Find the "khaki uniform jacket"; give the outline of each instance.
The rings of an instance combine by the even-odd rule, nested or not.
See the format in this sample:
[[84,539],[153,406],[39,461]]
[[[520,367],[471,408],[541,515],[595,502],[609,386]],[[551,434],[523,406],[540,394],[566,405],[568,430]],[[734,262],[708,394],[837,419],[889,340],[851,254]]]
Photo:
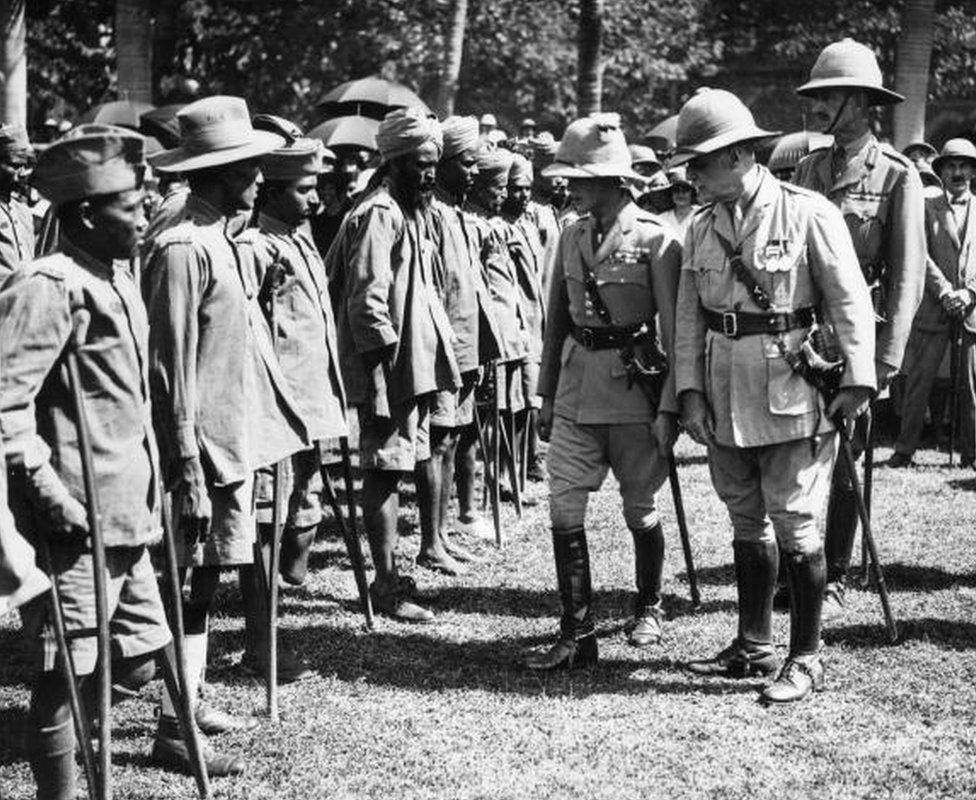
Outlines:
[[[152,424],[147,369],[147,316],[135,281],[125,268],[103,264],[62,238],[63,252],[47,256],[11,275],[0,294],[0,421],[8,465],[25,477],[25,498],[43,523],[45,510],[63,504],[66,494],[86,506],[75,411],[65,366],[66,350],[73,335],[83,337],[76,353],[92,440],[94,471],[98,478],[99,512],[106,546],[140,546],[156,539],[159,532],[158,456]],[[21,530],[30,530],[21,515],[31,511],[14,504]],[[82,311],[88,315],[87,325],[76,318]]]
[[[348,214],[325,260],[331,285],[341,287],[336,313],[341,367],[351,404],[374,404],[374,411],[381,416],[389,416],[389,405],[402,404],[424,394],[460,388],[461,379],[453,348],[454,333],[435,286],[436,245],[430,230],[430,219],[419,213],[406,215],[384,184],[372,191]],[[392,346],[392,361],[368,375],[362,354]]]
[[477,245],[492,303],[493,313],[501,339],[499,361],[504,362],[521,361],[530,353],[528,329],[520,301],[519,281],[517,268],[512,258],[510,246],[513,239],[509,224],[499,217],[490,218],[479,208],[471,204],[466,212],[466,219],[470,221],[476,234]]
[[156,425],[168,480],[177,478],[180,459],[200,456],[208,481],[222,487],[251,478],[254,470],[277,462],[311,445],[272,347],[270,332],[258,304],[256,282],[244,270],[225,217],[192,192],[186,200],[181,222],[162,232],[156,239],[147,268],[144,287],[148,289],[150,376]]
[[[723,446],[748,447],[769,445],[808,437],[833,430],[817,391],[792,370],[777,346],[777,336],[761,334],[734,339],[707,329],[702,308],[718,312],[764,313],[729,266],[729,254],[741,245],[743,261],[771,299],[776,314],[815,305],[832,321],[846,365],[841,385],[875,387],[874,346],[874,318],[870,296],[840,212],[820,195],[777,180],[763,167],[757,167],[758,187],[743,219],[737,225],[728,204],[707,205],[696,214],[687,234],[678,298],[674,360],[677,394],[693,389],[705,394],[713,411],[717,442]],[[787,349],[797,352],[806,332],[803,328],[783,334]]]
[[0,200],[0,285],[13,272],[30,263],[35,257],[35,242],[33,214],[27,205],[16,199]]
[[432,225],[439,255],[435,277],[435,281],[455,336],[454,351],[460,372],[465,373],[477,369],[479,365],[496,359],[500,351],[498,342],[500,337],[494,318],[491,300],[475,240],[476,232],[472,221],[465,219],[466,214],[447,200],[435,199],[432,205]]
[[526,213],[537,229],[544,251],[542,263],[542,297],[548,299],[553,269],[560,236],[561,228],[551,205],[531,200],[528,205]]
[[544,293],[543,271],[545,267],[545,249],[541,240],[540,233],[535,224],[527,215],[523,215],[509,222],[511,234],[509,247],[518,278],[519,298],[522,317],[525,321],[529,347],[528,359],[537,363],[541,356],[547,297]]
[[911,325],[923,293],[926,255],[923,189],[919,175],[909,159],[870,136],[860,151],[850,156],[841,175],[835,180],[831,172],[831,148],[816,150],[804,158],[798,166],[794,183],[824,195],[839,208],[847,224],[859,262],[866,277],[877,274],[882,291],[882,306],[879,310],[885,321],[878,331],[875,359],[897,369],[901,364]]
[[[538,388],[538,395],[554,399],[554,412],[579,424],[649,423],[652,419],[649,401],[638,385],[628,389],[625,367],[616,349],[588,350],[571,337],[572,326],[600,328],[605,325],[586,296],[583,264],[589,266],[615,327],[658,321],[665,353],[672,350],[674,326],[674,311],[682,249],[670,230],[655,216],[628,202],[600,243],[596,244],[597,222],[586,215],[562,232],[555,262]],[[666,382],[658,410],[677,413],[673,372]]]
[[312,441],[347,436],[345,391],[339,367],[337,337],[324,265],[307,231],[292,227],[265,214],[260,214],[257,228],[249,228],[236,240],[245,269],[252,273],[261,307],[270,324],[274,324],[273,341],[277,357],[300,416]]
[[[970,290],[976,303],[976,205],[973,195],[968,194],[963,229],[959,230],[952,207],[946,195],[942,193],[926,201],[926,224],[928,255],[926,266],[925,291],[915,319],[915,326],[918,330],[928,332],[949,332],[951,320],[943,311],[940,300],[943,295],[958,288],[966,288]],[[967,330],[976,333],[976,308],[963,319]]]

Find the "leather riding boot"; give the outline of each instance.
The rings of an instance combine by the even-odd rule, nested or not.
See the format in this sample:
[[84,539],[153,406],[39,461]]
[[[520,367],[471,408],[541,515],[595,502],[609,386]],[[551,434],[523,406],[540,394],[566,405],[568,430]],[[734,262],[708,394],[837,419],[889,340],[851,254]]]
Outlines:
[[284,581],[292,585],[301,585],[305,580],[308,569],[308,561],[311,548],[315,538],[316,526],[304,527],[289,526],[284,529],[281,542],[279,572]]
[[635,550],[635,575],[637,591],[635,602],[635,624],[629,635],[628,640],[630,644],[640,647],[658,643],[662,635],[661,622],[663,618],[663,609],[660,595],[664,558],[665,542],[662,527],[659,523],[647,529],[632,530]]
[[587,542],[584,530],[580,528],[572,530],[553,530],[553,542],[558,586],[562,607],[559,640],[546,653],[528,655],[524,665],[529,669],[537,671],[549,671],[591,665],[597,662],[598,652],[592,617],[592,591]]
[[791,600],[790,652],[787,661],[775,681],[762,692],[762,699],[769,703],[787,703],[801,700],[813,692],[822,689],[824,682],[824,668],[819,654],[821,647],[821,616],[826,578],[826,564],[823,550],[818,550],[813,554],[792,554],[788,556],[787,563]]

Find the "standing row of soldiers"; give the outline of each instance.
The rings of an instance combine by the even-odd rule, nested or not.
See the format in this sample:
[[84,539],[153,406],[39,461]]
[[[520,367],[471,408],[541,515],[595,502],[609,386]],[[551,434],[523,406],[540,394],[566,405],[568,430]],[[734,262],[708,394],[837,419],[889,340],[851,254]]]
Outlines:
[[[436,120],[414,109],[391,112],[376,137],[383,163],[322,259],[307,232],[324,150],[279,119],[255,131],[243,99],[216,96],[180,111],[181,146],[151,159],[156,170],[185,176],[189,190],[168,198],[154,223],[139,284],[124,263],[136,254],[142,229],[143,142],[136,134],[104,126],[81,126],[41,154],[33,183],[57,207],[61,250],[11,274],[0,291],[0,419],[18,529],[51,545],[49,569],[60,587],[69,628],[92,626],[91,564],[78,443],[63,362],[66,348],[76,353],[89,410],[109,560],[113,674],[119,699],[131,695],[153,675],[153,656],[170,636],[146,547],[157,534],[165,486],[191,580],[183,607],[188,692],[196,698],[206,662],[208,622],[222,568],[239,567],[247,632],[246,663],[263,670],[268,617],[260,582],[277,494],[286,496],[281,573],[286,582],[301,583],[320,510],[321,444],[348,433],[347,406],[358,412],[363,514],[376,572],[370,593],[378,611],[407,623],[431,620],[395,560],[400,475],[414,472],[421,517],[420,565],[457,575],[469,553],[444,526],[452,481],[458,484],[460,522],[474,526],[475,392],[485,384],[515,423],[516,436],[530,440],[536,411],[540,436],[548,438],[553,543],[563,616],[556,645],[525,660],[529,669],[548,670],[593,663],[597,657],[584,520],[588,496],[613,468],[635,545],[638,593],[632,642],[643,646],[660,640],[664,538],[654,501],[680,424],[708,449],[712,479],[732,518],[739,611],[738,635],[719,655],[689,665],[698,674],[774,675],[763,695],[768,702],[797,701],[823,685],[820,627],[825,594],[840,606],[854,523],[845,474],[835,470],[826,551],[818,527],[831,478],[837,439],[834,425],[863,419],[870,397],[897,372],[921,290],[925,243],[920,182],[913,166],[869,134],[867,108],[891,99],[870,50],[847,40],[826,48],[800,92],[813,98],[813,117],[837,144],[801,163],[797,181],[826,195],[780,182],[754,160],[757,145],[771,137],[727,91],[701,90],[680,110],[675,159],[706,204],[690,221],[683,247],[671,227],[634,204],[626,183],[638,177],[615,115],[594,115],[570,124],[546,175],[567,180],[582,216],[559,234],[550,213],[528,202],[531,168],[505,150],[482,151],[476,119]],[[29,751],[41,798],[74,796],[73,738],[64,679],[52,670],[55,653],[43,602],[25,608],[25,626],[36,635],[39,673],[31,700]],[[771,606],[780,550],[786,555],[792,612],[789,656],[782,664],[772,641]],[[801,357],[817,352],[818,332],[832,335],[841,366],[838,384],[826,399],[809,381]],[[187,768],[190,754],[165,691],[153,753],[157,761]],[[253,726],[257,722],[196,703],[196,723],[205,734]],[[210,774],[240,773],[245,761],[205,746]],[[71,640],[81,675],[96,668],[90,639]],[[300,678],[308,667],[291,653],[280,662],[282,678]],[[886,290],[873,305],[869,285]]]

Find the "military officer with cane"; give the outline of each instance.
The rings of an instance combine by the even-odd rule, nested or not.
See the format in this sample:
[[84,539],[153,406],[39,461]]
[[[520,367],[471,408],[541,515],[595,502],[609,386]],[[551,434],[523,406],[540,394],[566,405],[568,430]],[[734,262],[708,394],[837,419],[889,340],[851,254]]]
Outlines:
[[[122,128],[84,124],[48,148],[38,162],[33,184],[54,206],[62,233],[60,250],[12,273],[0,294],[0,423],[12,482],[11,500],[19,529],[50,553],[48,568],[58,585],[67,632],[95,627],[94,568],[89,536],[76,412],[64,365],[67,348],[74,348],[83,385],[93,445],[91,456],[99,484],[99,515],[103,525],[112,652],[112,695],[115,702],[133,696],[154,676],[157,653],[172,640],[147,546],[159,537],[158,459],[149,403],[146,313],[133,276],[118,263],[134,256],[144,224],[142,186],[144,167],[142,137]],[[63,800],[76,797],[75,740],[66,679],[54,666],[57,654],[45,597],[25,605],[23,617],[37,669],[28,721],[28,753],[40,799]],[[93,637],[68,639],[76,674],[87,677],[81,693],[91,711],[97,650]]]
[[[851,422],[864,412],[874,388],[874,327],[869,295],[840,213],[820,195],[778,181],[754,160],[756,144],[776,134],[760,129],[743,103],[729,91],[702,89],[683,106],[679,115],[675,164],[687,164],[687,174],[705,205],[695,216],[686,237],[677,305],[674,364],[683,425],[696,441],[707,446],[712,482],[731,516],[739,612],[738,632],[733,642],[714,657],[689,663],[692,672],[740,678],[777,675],[762,695],[767,702],[798,701],[824,684],[819,623],[825,578],[824,550],[818,527],[836,451],[835,414]],[[838,396],[827,409],[817,390],[792,369],[791,360],[813,330],[826,320],[832,321],[845,363]],[[785,552],[791,596],[790,652],[782,669],[772,639],[772,601],[781,549]]]
[[[926,257],[924,195],[919,173],[906,157],[876,139],[870,129],[870,107],[891,105],[905,99],[883,86],[881,73],[873,52],[864,45],[847,38],[824,48],[810,72],[810,80],[796,90],[798,94],[810,100],[810,122],[820,132],[834,136],[834,146],[813,152],[800,162],[794,180],[795,184],[821,193],[840,209],[851,235],[864,277],[871,289],[878,324],[875,360],[877,390],[884,391],[900,368],[911,327],[923,293]],[[826,526],[827,578],[824,617],[826,622],[843,615],[846,577],[850,563],[857,523],[854,490],[844,462],[839,462],[833,476]],[[858,450],[869,447],[870,418],[860,418],[853,437]]]
[[589,494],[599,489],[611,468],[619,481],[624,517],[634,539],[637,591],[631,643],[643,647],[660,641],[663,613],[660,595],[665,543],[654,495],[668,476],[667,454],[677,436],[674,385],[657,341],[656,320],[666,351],[672,345],[673,315],[681,257],[680,246],[667,226],[634,204],[624,181],[637,176],[616,114],[597,114],[573,122],[566,130],[554,162],[543,174],[567,178],[584,216],[561,234],[552,280],[538,388],[543,401],[539,416],[539,435],[549,442],[550,512],[557,581],[562,606],[559,639],[548,651],[527,655],[526,667],[540,672],[595,664],[598,654],[593,619],[590,565],[584,521]]

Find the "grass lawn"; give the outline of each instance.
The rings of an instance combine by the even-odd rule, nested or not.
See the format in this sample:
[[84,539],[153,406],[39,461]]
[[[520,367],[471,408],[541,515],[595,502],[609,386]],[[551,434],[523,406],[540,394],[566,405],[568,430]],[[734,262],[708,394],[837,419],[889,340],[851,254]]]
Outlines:
[[[250,769],[243,778],[214,780],[215,797],[228,798],[723,798],[964,798],[976,796],[976,483],[972,471],[948,470],[944,453],[920,452],[917,470],[876,470],[875,531],[904,640],[896,647],[886,645],[876,594],[855,590],[847,619],[826,632],[827,691],[797,707],[766,709],[757,702],[758,681],[702,680],[683,671],[681,661],[718,650],[732,637],[736,621],[729,522],[710,485],[703,453],[684,438],[677,449],[703,597],[699,610],[690,606],[669,491],[660,494],[669,544],[664,584],[669,618],[663,645],[643,651],[625,645],[633,577],[632,546],[612,480],[592,499],[589,530],[602,661],[592,670],[539,678],[517,666],[523,649],[547,643],[555,630],[557,605],[544,489],[536,486],[521,522],[505,509],[505,549],[484,548],[487,559],[464,578],[452,579],[412,570],[425,597],[438,614],[433,625],[417,628],[379,620],[375,632],[365,632],[356,606],[354,584],[340,540],[317,543],[308,585],[282,593],[282,638],[315,665],[315,679],[281,688],[282,720],[245,735],[221,737],[219,746],[247,754]],[[116,711],[114,759],[116,798],[195,797],[192,779],[148,766],[158,681],[140,699]],[[0,621],[0,799],[34,797],[20,742],[29,695],[12,616]],[[260,713],[265,690],[235,667],[243,645],[240,599],[234,584],[226,584],[215,625],[208,695],[220,707]],[[415,518],[408,516],[401,550],[406,571],[417,548]],[[777,637],[786,640],[786,615],[776,615]],[[891,453],[882,447],[877,454],[879,464]]]

